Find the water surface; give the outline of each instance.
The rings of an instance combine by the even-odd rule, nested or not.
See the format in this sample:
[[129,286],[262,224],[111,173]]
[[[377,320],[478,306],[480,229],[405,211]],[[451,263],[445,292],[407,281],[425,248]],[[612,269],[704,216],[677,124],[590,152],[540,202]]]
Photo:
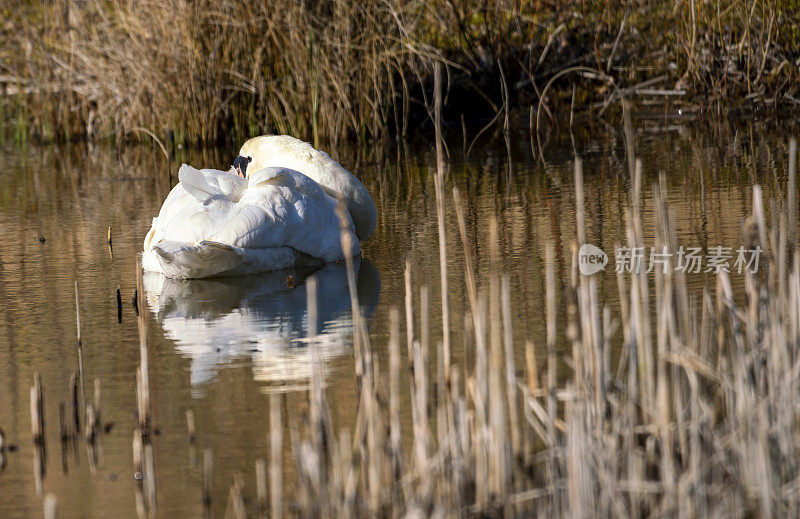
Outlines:
[[[0,426],[18,450],[7,454],[5,468],[0,471],[0,517],[40,517],[43,505],[34,485],[28,392],[37,372],[44,383],[48,459],[43,491],[57,494],[61,517],[135,516],[131,437],[136,423],[135,374],[139,359],[136,317],[131,302],[134,293],[136,257],[152,219],[175,181],[180,160],[197,166],[224,168],[235,156],[222,150],[181,151],[173,164],[150,145],[116,150],[78,146],[3,148],[0,152]],[[307,408],[309,359],[305,272],[280,272],[242,278],[175,282],[146,275],[147,336],[150,357],[158,511],[168,517],[201,515],[202,449],[211,448],[215,456],[215,512],[222,513],[233,476],[241,473],[252,513],[255,499],[254,461],[268,456],[269,394],[279,393],[284,421],[299,420]],[[446,236],[455,363],[462,367],[472,362],[461,345],[467,307],[462,250],[450,188],[458,186],[466,203],[470,250],[477,262],[479,290],[487,289],[490,219],[497,218],[502,268],[510,277],[517,368],[524,366],[524,340],[531,340],[544,359],[544,245],[555,244],[559,279],[569,280],[576,211],[572,161],[575,151],[583,158],[587,240],[610,253],[625,240],[625,219],[631,188],[620,129],[611,126],[583,130],[573,144],[569,134],[557,135],[545,143],[545,162],[533,158],[526,129],[512,133],[508,149],[502,139],[480,145],[465,159],[460,137],[449,141],[451,162],[447,177]],[[782,201],[786,190],[787,129],[762,122],[717,123],[643,119],[636,121],[637,149],[645,170],[643,191],[646,246],[653,243],[652,185],[663,178],[680,245],[740,247],[742,222],[751,210],[752,184],[762,184],[766,197]],[[340,153],[346,166],[358,174],[374,196],[379,211],[379,224],[358,265],[358,295],[378,361],[386,367],[390,308],[404,308],[404,260],[410,260],[418,327],[421,286],[428,286],[433,347],[441,331],[438,242],[433,176],[433,148],[424,143],[357,160],[354,153]],[[343,265],[329,265],[316,274],[319,284],[319,349],[335,426],[354,429],[356,408],[350,304]],[[61,465],[58,402],[70,402],[69,376],[79,371],[74,283],[78,283],[83,365],[82,399],[91,399],[93,380],[100,381],[102,422],[114,425],[99,441],[99,460],[92,471],[83,445]],[[601,298],[613,307],[617,292],[613,263],[598,277]],[[197,446],[189,448],[185,411],[192,410],[197,422]],[[697,294],[711,274],[690,274],[690,288]],[[115,290],[119,288],[124,306],[119,323]],[[409,421],[408,391],[403,392],[403,416]],[[113,249],[106,246],[107,227],[113,227]],[[285,466],[291,454],[286,439]]]

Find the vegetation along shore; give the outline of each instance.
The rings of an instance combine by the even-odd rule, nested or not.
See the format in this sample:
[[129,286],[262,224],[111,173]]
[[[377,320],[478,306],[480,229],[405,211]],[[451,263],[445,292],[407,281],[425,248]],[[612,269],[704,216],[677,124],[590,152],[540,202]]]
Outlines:
[[503,124],[512,110],[526,115],[543,101],[541,119],[554,123],[553,107],[559,105],[601,113],[623,96],[689,113],[698,111],[718,113],[800,105],[800,5],[796,0],[700,2],[696,0],[607,2],[434,0],[426,3],[385,0],[317,2],[290,2],[153,0],[112,2],[57,0],[48,4],[14,0],[0,9],[0,139],[55,141],[80,139],[115,142],[156,137],[165,145],[240,141],[249,135],[284,132],[334,149],[341,139],[368,141],[410,135],[431,122],[434,62],[445,65],[444,126]]

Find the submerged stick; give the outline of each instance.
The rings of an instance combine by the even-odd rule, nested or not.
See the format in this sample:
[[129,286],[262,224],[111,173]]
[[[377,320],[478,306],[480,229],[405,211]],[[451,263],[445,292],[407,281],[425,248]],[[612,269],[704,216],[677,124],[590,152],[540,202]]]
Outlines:
[[119,287],[117,287],[116,291],[117,311],[118,323],[122,323],[122,304],[121,291]]

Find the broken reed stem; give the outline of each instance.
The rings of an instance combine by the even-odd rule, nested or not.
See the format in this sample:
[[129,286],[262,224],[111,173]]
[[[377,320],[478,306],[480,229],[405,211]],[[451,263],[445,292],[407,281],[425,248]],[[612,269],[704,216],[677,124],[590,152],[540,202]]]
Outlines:
[[240,474],[236,474],[230,489],[228,498],[228,502],[225,513],[225,518],[240,519],[246,519],[247,516],[243,493],[244,482]]

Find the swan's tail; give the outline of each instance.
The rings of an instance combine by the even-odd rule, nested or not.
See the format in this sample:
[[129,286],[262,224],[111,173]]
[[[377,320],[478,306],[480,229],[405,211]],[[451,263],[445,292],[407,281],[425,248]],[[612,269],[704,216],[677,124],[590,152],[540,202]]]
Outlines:
[[289,247],[282,247],[266,249],[247,249],[207,240],[196,243],[189,243],[162,241],[143,254],[143,266],[145,270],[161,272],[167,277],[175,279],[191,279],[233,275],[241,275],[302,266],[311,266],[318,268],[322,262],[299,252]]
[[202,241],[196,244],[163,241],[153,247],[163,274],[168,277],[182,279],[211,277],[232,269],[241,264],[242,260],[239,252],[236,247],[212,241]]

